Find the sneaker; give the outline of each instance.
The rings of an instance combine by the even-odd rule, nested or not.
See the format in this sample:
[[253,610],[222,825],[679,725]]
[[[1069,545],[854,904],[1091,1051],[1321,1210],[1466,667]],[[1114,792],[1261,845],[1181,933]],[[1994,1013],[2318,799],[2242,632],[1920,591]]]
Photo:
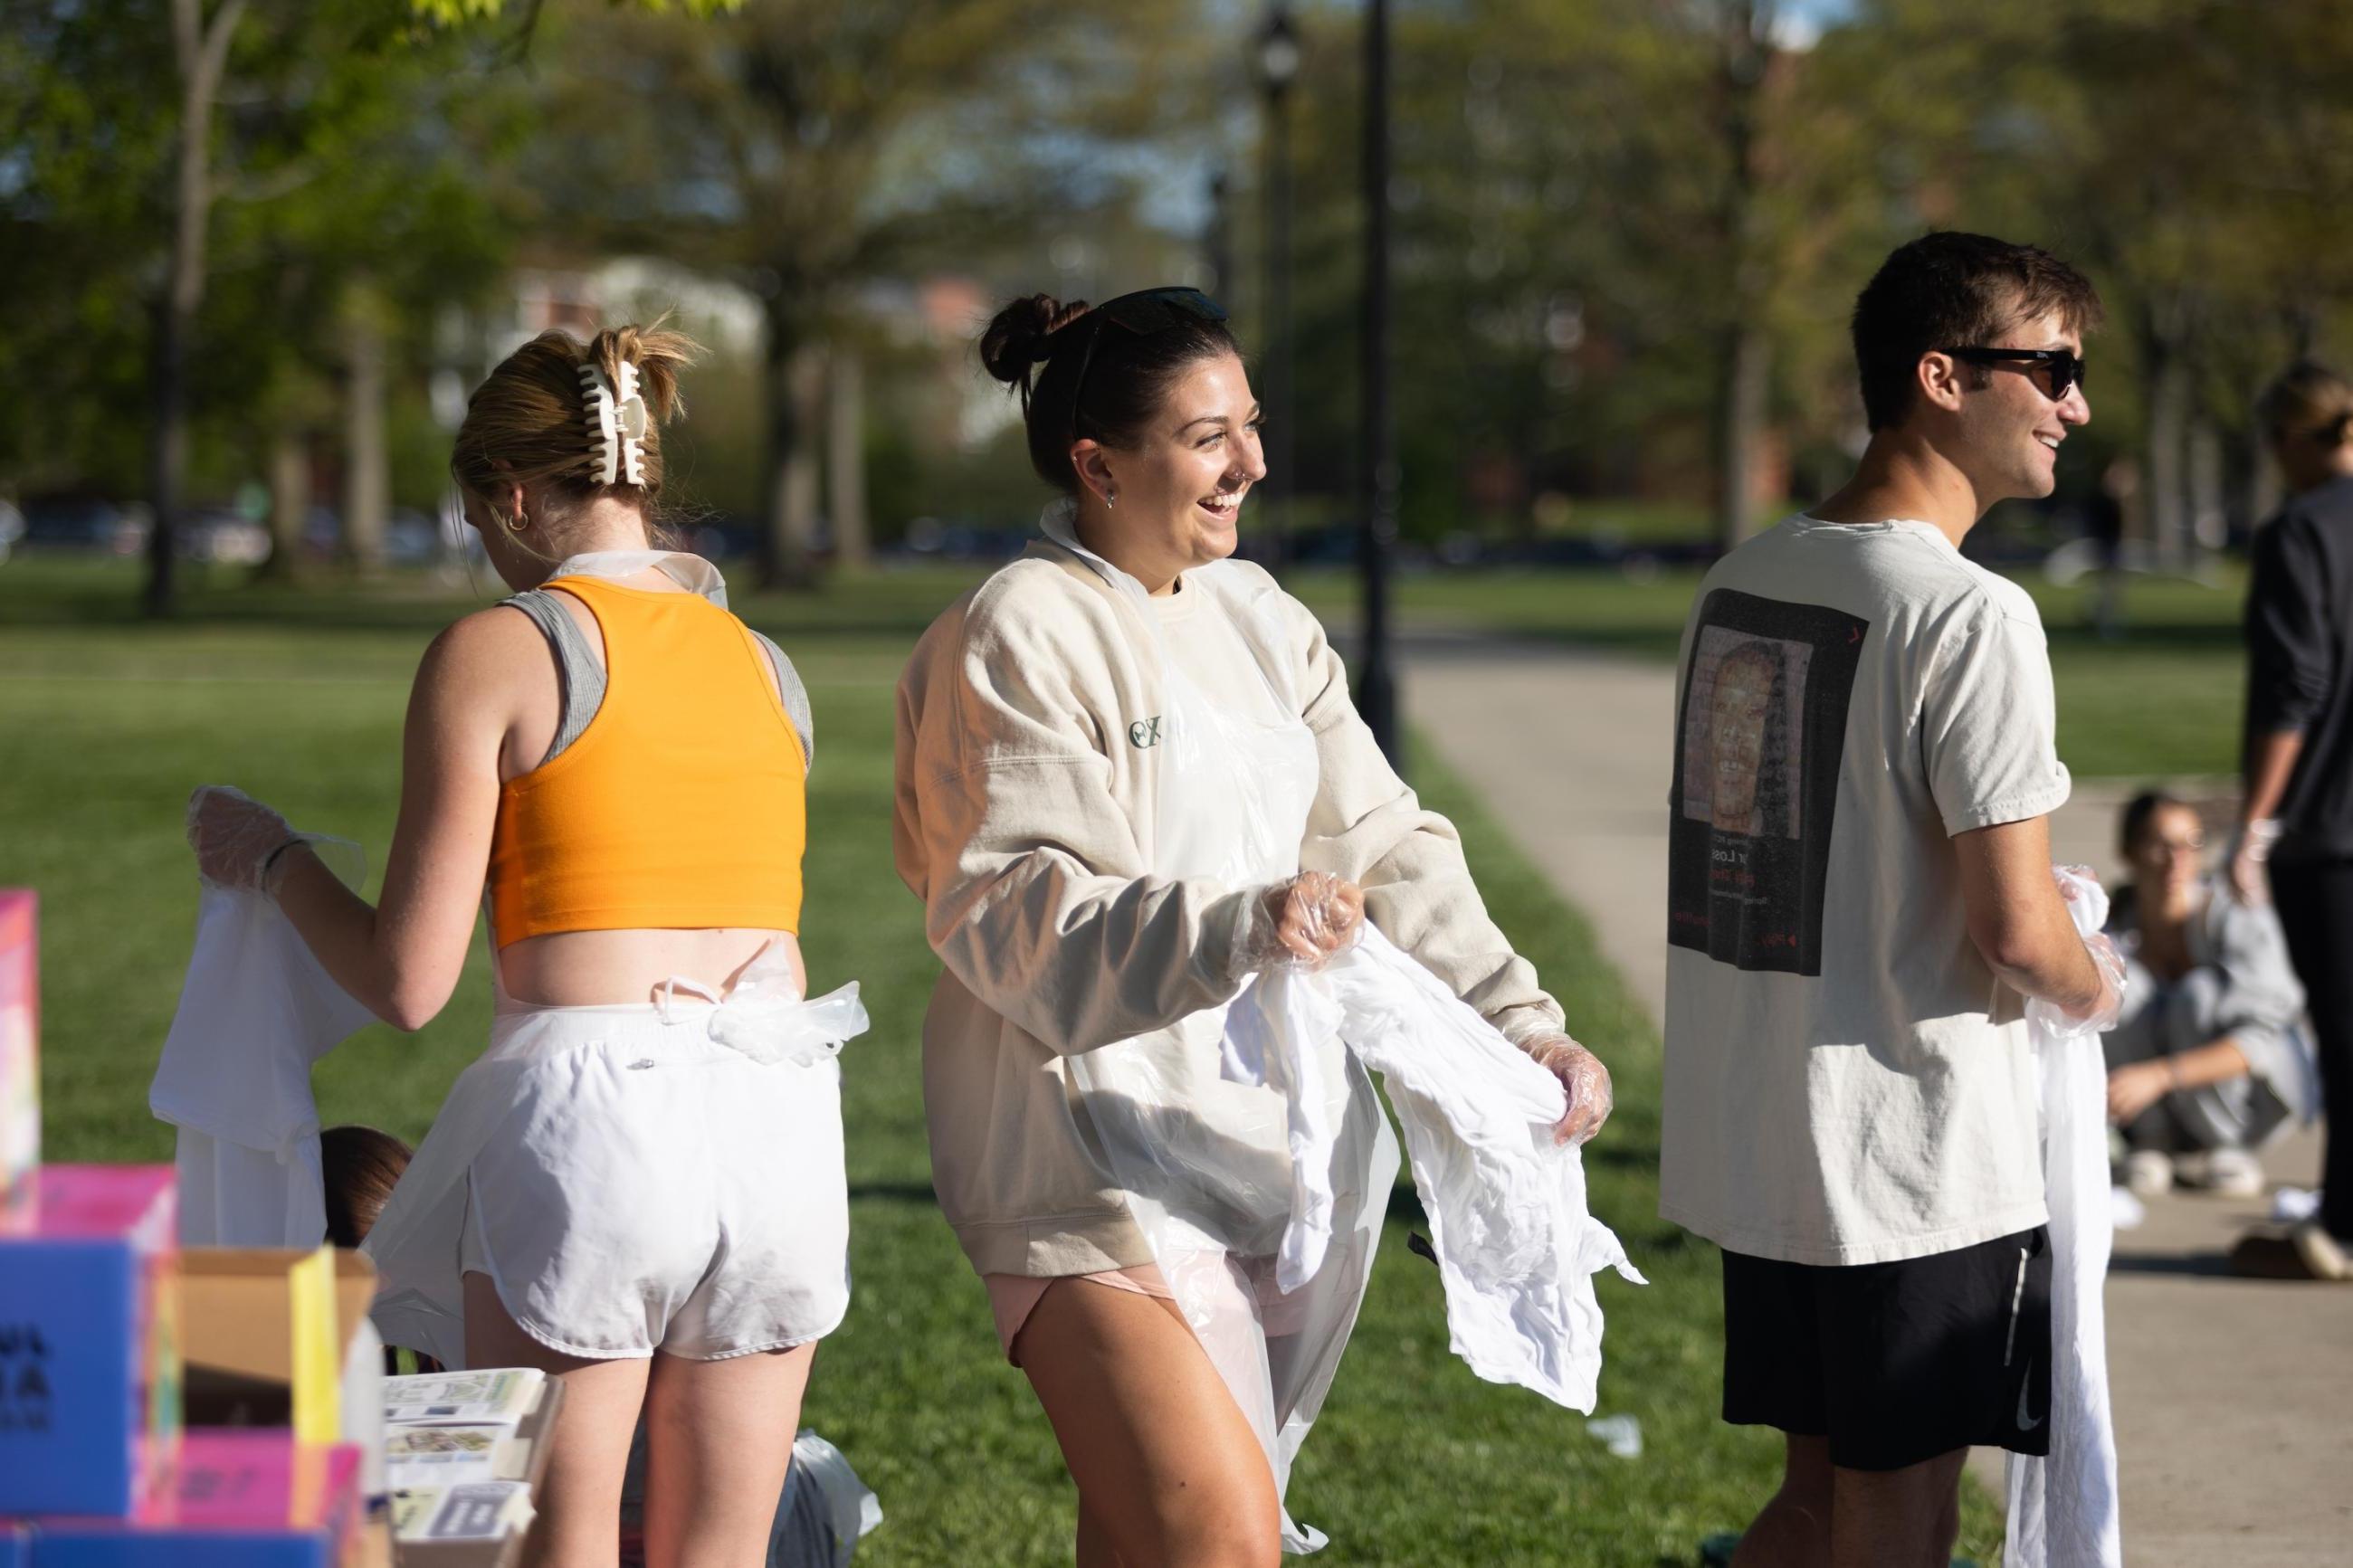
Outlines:
[[2137,1197],[2145,1200],[2166,1194],[2174,1185],[2174,1163],[2171,1156],[2159,1151],[2139,1150],[2129,1152],[2125,1161],[2125,1187]]
[[2243,1149],[2223,1148],[2211,1151],[2206,1156],[2202,1181],[2198,1184],[2205,1191],[2226,1198],[2243,1199],[2261,1197],[2266,1189],[2266,1177],[2254,1154]]
[[2314,1220],[2297,1225],[2291,1232],[2291,1239],[2306,1265],[2313,1279],[2335,1281],[2353,1280],[2353,1258],[2348,1258],[2344,1244]]

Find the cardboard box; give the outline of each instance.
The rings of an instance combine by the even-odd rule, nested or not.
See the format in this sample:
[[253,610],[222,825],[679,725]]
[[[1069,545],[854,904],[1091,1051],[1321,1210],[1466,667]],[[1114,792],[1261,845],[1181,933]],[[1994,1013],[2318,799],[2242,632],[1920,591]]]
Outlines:
[[338,1568],[358,1536],[361,1522],[358,1489],[359,1451],[354,1446],[301,1444],[287,1430],[192,1431],[185,1441],[174,1499],[154,1519],[140,1521],[47,1519],[35,1523],[30,1568]]
[[181,1427],[177,1303],[176,1189],[171,1166],[47,1165],[35,1173],[28,1200],[0,1220],[0,1516],[54,1512],[126,1517],[164,1493]]
[[181,1253],[183,1349],[186,1368],[186,1423],[191,1427],[289,1426],[301,1441],[327,1445],[341,1437],[340,1394],[349,1338],[374,1291],[374,1271],[364,1257],[325,1247],[311,1249],[188,1247]]
[[39,1021],[37,952],[37,900],[29,889],[0,889],[0,1211],[22,1201],[39,1160],[40,1118],[37,1061]]

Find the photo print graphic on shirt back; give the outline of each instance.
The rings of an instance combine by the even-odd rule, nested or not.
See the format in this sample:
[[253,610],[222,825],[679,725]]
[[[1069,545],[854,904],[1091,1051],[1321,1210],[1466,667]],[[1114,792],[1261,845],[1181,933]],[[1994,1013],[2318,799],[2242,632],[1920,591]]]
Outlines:
[[1670,850],[1670,942],[1746,970],[1820,974],[1823,899],[1850,699],[1869,623],[1846,612],[1717,589],[1704,601],[1691,647],[1675,755]]

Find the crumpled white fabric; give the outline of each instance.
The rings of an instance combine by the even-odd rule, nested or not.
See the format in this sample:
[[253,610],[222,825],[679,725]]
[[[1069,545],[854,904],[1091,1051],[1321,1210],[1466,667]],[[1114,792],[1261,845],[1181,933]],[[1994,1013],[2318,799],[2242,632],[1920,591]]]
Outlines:
[[[317,1110],[310,1078],[312,1063],[375,1016],[329,976],[271,897],[206,883],[202,887],[195,939],[180,1000],[150,1089],[151,1111],[177,1128],[180,1239],[185,1245],[316,1247],[326,1230]],[[356,843],[312,837],[311,848],[349,884],[360,880],[364,859]]]
[[1279,1278],[1285,1287],[1317,1271],[1329,1235],[1330,1194],[1315,1187],[1329,1165],[1330,1126],[1316,1086],[1333,1075],[1339,1041],[1366,1068],[1380,1073],[1405,1132],[1413,1176],[1430,1221],[1446,1295],[1451,1348],[1482,1379],[1525,1387],[1588,1415],[1596,1401],[1604,1320],[1590,1278],[1605,1267],[1642,1284],[1615,1234],[1588,1213],[1580,1148],[1555,1143],[1552,1130],[1565,1110],[1562,1086],[1377,929],[1366,925],[1361,943],[1317,971],[1274,971],[1261,976],[1229,1014],[1229,1061],[1261,1067],[1264,1082],[1283,1090],[1290,1103],[1294,1200],[1279,1256]]
[[656,986],[657,1006],[667,1021],[672,999],[682,990],[716,1005],[708,1020],[709,1037],[765,1066],[788,1061],[806,1068],[839,1053],[848,1040],[866,1032],[871,1021],[860,997],[860,984],[853,981],[819,998],[803,1001],[788,953],[782,944],[771,942],[740,973],[733,987],[723,994],[693,980],[675,976]]
[[[2051,1453],[2046,1459],[2010,1454],[2007,1463],[2008,1525],[2005,1561],[2010,1568],[2122,1568],[2116,1455],[2108,1388],[2103,1289],[2115,1237],[2108,1163],[2105,1064],[2098,1034],[2062,1039],[2039,1027],[2032,1030],[2040,1074],[2046,1187],[2052,1255]],[[2106,923],[2108,898],[2088,873],[2068,867],[2056,874],[2074,888],[2066,906],[2079,931],[2089,936]]]
[[549,577],[583,576],[622,582],[649,568],[659,570],[689,592],[699,594],[722,610],[728,607],[727,593],[723,576],[710,561],[690,552],[655,550],[588,552],[567,557],[556,566]]

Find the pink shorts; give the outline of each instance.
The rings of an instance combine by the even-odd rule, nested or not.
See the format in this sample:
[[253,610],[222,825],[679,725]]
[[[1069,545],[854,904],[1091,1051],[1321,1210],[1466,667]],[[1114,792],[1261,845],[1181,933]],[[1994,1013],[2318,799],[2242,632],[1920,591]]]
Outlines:
[[1064,1277],[1162,1300],[1174,1300],[1174,1294],[1156,1264],[1147,1263],[1128,1268],[1063,1277],[1033,1277],[1003,1273],[983,1275],[1003,1350],[1010,1364],[1020,1365],[1016,1345],[1022,1327],[1050,1287]]

